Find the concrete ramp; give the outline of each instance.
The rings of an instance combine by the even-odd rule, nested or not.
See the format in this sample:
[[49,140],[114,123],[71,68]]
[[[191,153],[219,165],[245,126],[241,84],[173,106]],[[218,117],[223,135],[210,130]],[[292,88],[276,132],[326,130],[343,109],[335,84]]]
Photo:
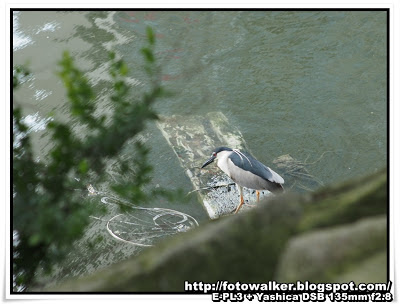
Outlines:
[[[200,169],[201,165],[210,157],[213,150],[219,146],[224,146],[248,150],[242,135],[238,129],[230,124],[225,116],[220,112],[211,112],[204,116],[180,116],[176,115],[168,117],[164,117],[157,123],[159,128],[178,158],[180,163],[191,182],[210,218],[215,219],[222,215],[230,213],[235,210],[239,203],[239,193],[233,181],[222,172],[217,166],[215,162],[203,169]],[[244,189],[244,195],[245,203],[256,204],[256,195],[254,190]],[[264,196],[268,195],[269,191],[263,191],[260,195],[260,199]],[[244,204],[243,209],[249,208],[251,205]]]

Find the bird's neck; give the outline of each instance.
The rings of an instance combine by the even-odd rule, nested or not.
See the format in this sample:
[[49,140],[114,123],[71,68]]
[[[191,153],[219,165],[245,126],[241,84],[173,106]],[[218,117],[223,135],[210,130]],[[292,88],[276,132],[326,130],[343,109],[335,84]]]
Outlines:
[[232,151],[223,151],[219,153],[218,154],[218,159],[217,164],[220,169],[230,177],[231,177],[230,170],[229,172],[228,162],[230,162],[228,158]]

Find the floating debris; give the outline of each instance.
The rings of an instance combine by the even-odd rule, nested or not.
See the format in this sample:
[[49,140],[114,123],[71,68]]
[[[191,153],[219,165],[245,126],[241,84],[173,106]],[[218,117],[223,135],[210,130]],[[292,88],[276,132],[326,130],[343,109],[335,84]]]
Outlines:
[[315,190],[317,188],[324,185],[322,181],[311,174],[306,167],[308,165],[314,164],[321,160],[325,153],[323,153],[319,159],[314,162],[310,163],[306,162],[308,158],[304,161],[300,161],[295,159],[288,154],[279,157],[273,160],[273,163],[280,171],[285,178],[285,183],[286,189],[294,190],[293,189],[309,191]]

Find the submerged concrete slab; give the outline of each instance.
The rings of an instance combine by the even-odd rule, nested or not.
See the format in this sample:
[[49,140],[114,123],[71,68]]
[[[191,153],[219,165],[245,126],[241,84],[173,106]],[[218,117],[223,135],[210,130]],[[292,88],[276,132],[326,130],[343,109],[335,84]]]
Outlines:
[[[220,112],[212,112],[204,116],[182,116],[176,115],[168,117],[162,117],[158,124],[159,128],[178,158],[186,174],[190,179],[193,185],[194,189],[198,194],[202,203],[210,218],[214,219],[222,215],[230,213],[235,210],[239,203],[239,193],[233,181],[222,172],[214,163],[203,169],[200,169],[201,165],[210,157],[213,150],[217,147],[224,146],[241,149],[249,151],[241,133],[237,128],[231,125],[226,117]],[[256,204],[256,194],[254,190],[244,189],[244,195],[245,203]],[[263,191],[260,195],[260,200],[271,193],[267,191]],[[243,209],[251,207],[245,204]]]
[[[215,147],[224,146],[241,149],[250,152],[241,133],[235,126],[231,125],[226,117],[220,112],[211,112],[203,116],[196,115],[190,116],[175,115],[161,118],[157,123],[158,127],[178,158],[181,165],[192,184],[210,218],[214,219],[233,212],[239,204],[239,193],[234,182],[219,169],[215,162],[203,169],[199,168],[210,156]],[[285,180],[284,188],[291,191],[302,192],[319,188],[323,183],[310,174],[306,167],[307,163],[295,159],[288,154],[284,154],[274,159],[270,165],[272,169],[276,170]],[[244,188],[244,195],[245,204],[242,210],[250,208],[257,204],[256,191]],[[263,191],[260,195],[260,200],[271,195],[270,191]]]

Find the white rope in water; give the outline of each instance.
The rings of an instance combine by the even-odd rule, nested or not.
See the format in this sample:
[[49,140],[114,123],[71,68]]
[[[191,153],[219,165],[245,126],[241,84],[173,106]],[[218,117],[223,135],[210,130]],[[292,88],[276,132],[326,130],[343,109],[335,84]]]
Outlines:
[[[109,234],[114,238],[119,241],[137,246],[150,247],[155,239],[160,238],[167,235],[171,235],[186,231],[199,225],[196,219],[189,215],[175,210],[163,208],[151,208],[135,206],[118,198],[104,196],[100,199],[103,204],[117,204],[117,201],[122,202],[132,208],[131,212],[124,214],[119,214],[111,217],[108,221],[94,216],[90,216],[91,218],[102,221],[107,221],[106,228]],[[91,185],[87,187],[91,195],[98,194],[96,195],[105,194],[96,191]],[[123,232],[118,231],[118,226],[123,228]]]
[[120,216],[124,214],[120,214],[113,217],[107,222],[107,227],[106,225],[107,230],[111,236],[118,240],[123,242],[128,243],[139,246],[145,246],[143,247],[153,246],[151,245],[142,244],[126,240],[125,240],[121,238],[115,234],[114,233],[109,227],[110,222],[115,218]]

